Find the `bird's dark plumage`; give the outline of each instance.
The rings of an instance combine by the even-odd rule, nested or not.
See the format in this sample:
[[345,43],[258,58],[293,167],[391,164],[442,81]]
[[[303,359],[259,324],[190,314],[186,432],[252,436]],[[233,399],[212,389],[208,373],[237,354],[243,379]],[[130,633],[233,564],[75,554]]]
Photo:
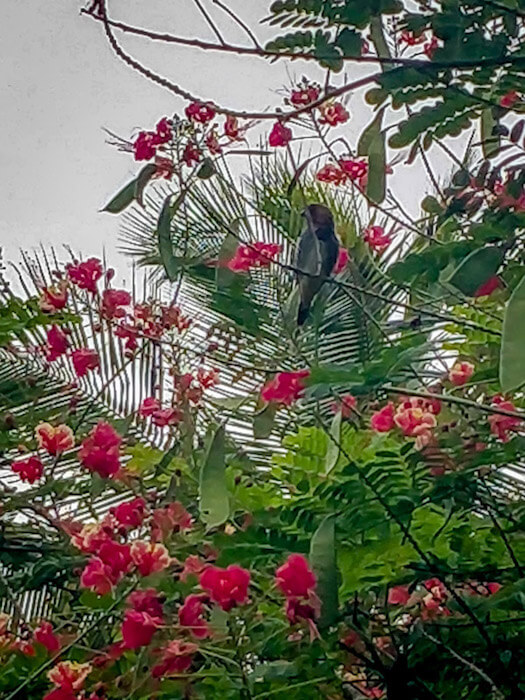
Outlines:
[[315,296],[322,286],[325,277],[330,275],[337,260],[339,249],[339,244],[335,233],[333,217],[329,208],[320,204],[312,204],[307,207],[303,213],[306,219],[306,227],[299,239],[297,245],[295,265],[298,271],[297,276],[300,298],[300,302],[297,321],[298,325],[303,325],[308,315],[311,304]]

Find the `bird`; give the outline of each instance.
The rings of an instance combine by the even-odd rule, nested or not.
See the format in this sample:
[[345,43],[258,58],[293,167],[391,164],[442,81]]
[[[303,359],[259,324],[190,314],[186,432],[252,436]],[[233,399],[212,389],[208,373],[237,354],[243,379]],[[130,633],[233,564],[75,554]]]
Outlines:
[[306,220],[306,227],[299,238],[296,249],[295,264],[300,301],[297,320],[298,326],[302,326],[307,319],[310,307],[314,298],[333,269],[337,260],[339,251],[339,243],[335,233],[333,216],[329,208],[321,204],[309,204],[302,213]]

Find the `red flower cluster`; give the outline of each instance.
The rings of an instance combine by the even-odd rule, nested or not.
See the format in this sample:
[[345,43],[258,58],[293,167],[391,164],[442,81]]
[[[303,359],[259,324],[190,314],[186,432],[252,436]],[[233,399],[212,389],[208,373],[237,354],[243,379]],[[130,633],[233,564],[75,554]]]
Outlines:
[[172,137],[172,128],[170,120],[165,116],[158,123],[154,132],[146,131],[141,131],[133,144],[134,157],[136,161],[145,160],[149,160],[155,156],[157,147],[168,143]]
[[54,427],[47,423],[39,423],[35,430],[36,437],[39,447],[43,449],[52,456],[58,456],[68,450],[73,448],[75,443],[73,431],[70,427],[64,424]]
[[299,398],[304,394],[305,386],[305,379],[309,377],[309,370],[302,370],[294,372],[281,372],[275,375],[275,377],[267,382],[264,386],[261,392],[262,399],[267,402],[274,402],[289,406],[294,401]]
[[97,292],[97,282],[102,277],[103,273],[102,265],[99,259],[92,257],[85,261],[66,265],[67,274],[73,284],[94,294]]
[[150,616],[160,618],[162,621],[163,615],[163,611],[162,602],[158,595],[156,590],[152,588],[135,590],[128,597],[126,601],[127,604],[136,611],[148,613]]
[[474,372],[474,365],[468,362],[458,362],[451,368],[448,374],[449,381],[455,386],[461,386],[468,382],[472,376]]
[[193,660],[193,656],[198,651],[198,645],[180,640],[172,640],[162,651],[161,662],[153,667],[152,674],[154,678],[176,674],[183,673],[189,669]]
[[248,245],[239,245],[233,258],[228,261],[227,267],[234,272],[247,271],[252,268],[263,267],[268,267],[274,259],[276,255],[281,252],[282,246],[278,244],[258,242]]
[[135,529],[141,525],[145,516],[145,507],[146,505],[144,499],[138,497],[127,502],[121,503],[110,511],[111,514],[122,528],[126,530],[130,529]]
[[437,425],[435,416],[441,411],[441,403],[436,399],[429,400],[415,397],[405,399],[402,399],[396,409],[391,402],[371,416],[371,428],[377,432],[388,432],[396,426],[400,428],[405,436],[416,437],[416,449],[421,449],[430,443],[432,436],[432,429]]
[[292,130],[281,122],[276,122],[273,127],[270,133],[269,138],[269,145],[273,147],[286,147],[293,137]]
[[333,269],[333,274],[338,274],[342,272],[346,267],[350,258],[349,254],[347,249],[341,246],[340,245],[337,259]]
[[113,523],[106,517],[102,522],[86,524],[80,529],[70,533],[72,544],[84,553],[95,554],[99,550],[103,543],[112,540],[114,533]]
[[430,40],[423,44],[423,50],[426,55],[431,61],[433,57],[436,50],[439,46],[438,37],[432,36]]
[[193,520],[191,516],[181,503],[177,501],[171,503],[166,506],[153,510],[151,530],[151,537],[154,542],[166,540],[172,533],[191,529],[193,524]]
[[321,116],[319,120],[321,124],[327,124],[331,126],[334,126],[345,123],[350,117],[349,113],[341,103],[331,101],[323,103],[320,107]]
[[290,99],[291,104],[297,107],[304,107],[316,101],[320,95],[320,85],[307,83],[302,86],[298,86],[291,92]]
[[[65,693],[69,692],[74,698],[83,687],[86,679],[92,670],[92,666],[88,663],[80,663],[69,661],[64,661],[59,663],[48,672],[48,678],[56,687]],[[45,697],[49,698],[51,694]]]
[[65,280],[61,280],[57,285],[43,288],[41,294],[39,301],[39,306],[42,311],[48,313],[54,313],[65,308],[68,298],[67,282]]
[[162,625],[162,619],[151,615],[148,612],[135,610],[126,610],[121,628],[124,646],[126,649],[135,649],[149,645],[155,633]]
[[384,231],[383,227],[374,224],[366,229],[363,234],[363,238],[372,249],[380,254],[389,246],[392,241],[392,237]]
[[500,99],[500,106],[507,109],[511,109],[516,102],[520,100],[520,96],[515,90],[511,90],[504,95]]
[[127,544],[120,544],[112,540],[108,540],[103,542],[99,548],[96,556],[91,558],[81,574],[81,586],[91,589],[99,595],[104,595],[111,592],[113,588],[124,576],[131,568],[132,563],[130,551],[130,546]]
[[31,484],[40,479],[43,473],[43,465],[40,459],[34,455],[26,459],[12,462],[11,465],[11,470],[15,473],[19,474],[21,480],[29,482]]
[[187,596],[183,604],[179,609],[178,615],[181,626],[187,628],[191,635],[198,639],[202,639],[212,636],[212,632],[208,624],[203,616],[204,610],[203,602],[207,599],[204,594],[193,594]]
[[333,412],[337,414],[340,410],[343,418],[349,418],[352,414],[352,412],[356,405],[357,401],[355,397],[351,394],[347,394],[343,396],[342,395],[341,399],[333,403],[331,407]]
[[195,555],[189,555],[184,562],[183,570],[180,575],[181,581],[186,582],[189,576],[197,576],[201,574],[209,564]]
[[282,566],[276,570],[276,585],[287,598],[285,609],[287,617],[291,624],[295,624],[301,619],[307,620],[312,631],[316,628],[313,622],[320,612],[320,604],[315,592],[316,578],[307,561],[301,554],[292,554]]
[[47,360],[51,362],[57,359],[62,355],[65,354],[69,346],[69,341],[65,333],[57,326],[53,325],[46,333],[47,342],[45,348],[45,355]]
[[331,184],[339,185],[344,184],[347,180],[347,174],[342,168],[337,165],[330,163],[328,163],[319,170],[316,175],[316,179],[322,182],[333,183]]
[[212,106],[208,104],[198,102],[194,102],[189,104],[185,110],[186,117],[190,120],[198,123],[205,124],[215,119],[216,113]]
[[122,439],[110,424],[104,421],[99,421],[87,438],[85,438],[78,453],[78,457],[81,463],[87,468],[98,473],[101,477],[109,478],[115,475],[120,469],[120,461],[119,452]]
[[188,142],[186,145],[182,155],[182,159],[187,166],[190,167],[194,164],[198,163],[201,159],[201,152],[194,143]]
[[35,629],[33,634],[35,642],[39,643],[46,648],[48,652],[53,653],[57,652],[61,648],[61,644],[60,640],[53,630],[53,626],[48,621],[42,621],[36,629]]
[[[520,418],[498,414],[491,414],[488,419],[491,432],[504,442],[510,441],[509,431],[516,429],[521,425],[522,421]],[[514,404],[500,395],[495,395],[492,400],[492,405],[497,408],[511,412],[516,412],[516,408]]]
[[224,569],[214,566],[210,566],[204,570],[199,579],[200,585],[203,590],[207,592],[212,601],[217,603],[223,610],[228,611],[237,605],[241,605],[247,602],[248,594],[248,587],[250,583],[250,572],[237,565],[231,565]]
[[347,159],[339,159],[339,165],[346,175],[362,189],[366,188],[368,173],[368,162],[364,159]]
[[141,540],[132,542],[130,553],[133,562],[142,576],[148,576],[153,573],[161,571],[170,565],[171,561],[168,551],[164,545],[153,542],[148,542]]
[[414,46],[422,43],[426,40],[424,34],[416,35],[412,32],[407,30],[401,31],[400,41],[408,46]]
[[88,348],[80,348],[72,351],[71,358],[75,372],[79,378],[85,376],[90,370],[94,370],[100,366],[100,359],[97,352]]
[[170,407],[162,409],[158,400],[153,397],[147,397],[141,404],[139,408],[139,415],[144,418],[151,416],[153,423],[158,427],[164,427],[178,424],[182,418],[181,412],[177,408]]
[[227,136],[230,141],[233,141],[242,139],[243,132],[239,126],[238,120],[235,116],[227,115],[224,126],[224,135]]
[[125,290],[107,289],[102,293],[101,316],[109,320],[116,318],[121,318],[125,316],[125,310],[121,307],[128,306],[131,302],[131,294]]

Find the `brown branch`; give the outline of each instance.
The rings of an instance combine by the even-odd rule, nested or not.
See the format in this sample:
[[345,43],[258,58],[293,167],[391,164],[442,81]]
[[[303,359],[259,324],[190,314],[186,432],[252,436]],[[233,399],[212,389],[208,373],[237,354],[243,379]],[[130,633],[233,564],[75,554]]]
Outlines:
[[203,5],[202,6],[201,0],[192,0],[197,7],[205,19],[207,23],[217,38],[222,46],[226,46],[226,43],[219,30],[217,26]]

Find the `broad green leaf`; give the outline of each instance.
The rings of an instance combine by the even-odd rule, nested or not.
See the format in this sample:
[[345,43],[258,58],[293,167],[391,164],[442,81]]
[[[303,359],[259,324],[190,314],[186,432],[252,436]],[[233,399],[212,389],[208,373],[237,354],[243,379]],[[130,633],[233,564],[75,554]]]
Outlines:
[[326,462],[325,471],[328,475],[336,465],[339,458],[340,451],[341,437],[342,413],[339,409],[334,416],[331,425],[326,455]]
[[208,179],[212,177],[217,171],[214,164],[212,159],[206,157],[203,161],[196,174],[201,179]]
[[160,213],[158,221],[158,240],[160,257],[167,276],[170,281],[174,281],[180,269],[180,264],[173,252],[173,246],[171,238],[171,222],[174,215],[185,197],[185,191],[177,196],[177,200],[171,205],[172,195],[169,195],[165,200]]
[[493,135],[493,129],[497,124],[497,120],[494,118],[492,108],[487,108],[482,113],[480,119],[480,135],[483,154],[485,158],[490,158],[498,153],[500,145],[500,137]]
[[464,294],[468,296],[472,296],[480,286],[496,273],[503,259],[504,255],[503,251],[499,248],[495,247],[485,247],[471,252],[459,265],[451,274],[448,278],[443,280],[458,289]]
[[218,289],[224,288],[230,286],[232,282],[236,277],[237,273],[234,272],[227,267],[228,261],[232,259],[237,249],[239,242],[235,236],[229,233],[226,236],[221,246],[218,256],[218,260],[216,270],[216,285]]
[[370,147],[374,139],[381,133],[382,121],[386,107],[382,107],[377,113],[372,121],[364,130],[360,136],[358,143],[358,155],[365,156],[369,154]]
[[145,188],[148,183],[156,172],[156,168],[155,164],[149,163],[141,170],[135,182],[134,197],[137,202],[143,207],[143,196]]
[[[391,58],[391,53],[387,44],[384,33],[381,14],[376,16],[372,17],[370,24],[370,37],[378,55],[381,58]],[[382,64],[382,70],[388,70],[389,66],[386,64]]]
[[384,200],[386,192],[386,154],[384,133],[382,131],[371,143],[369,151],[369,165],[367,187],[367,194],[372,201],[378,204]]
[[321,613],[318,623],[320,628],[329,626],[336,621],[338,613],[338,574],[336,558],[335,537],[335,521],[334,516],[327,516],[321,523],[311,540],[309,559],[317,579],[316,592],[321,602]]
[[199,509],[202,518],[209,528],[216,527],[226,521],[230,512],[228,491],[225,476],[225,426],[220,426],[213,435],[200,475],[199,498]]
[[500,358],[500,383],[503,392],[507,392],[520,388],[525,382],[525,363],[523,357],[523,349],[525,345],[525,328],[524,324],[525,314],[525,275],[513,292],[507,303],[503,322],[502,339]]
[[269,437],[271,434],[273,429],[277,407],[275,403],[268,403],[263,409],[254,415],[253,424],[253,433],[255,439],[261,439]]

